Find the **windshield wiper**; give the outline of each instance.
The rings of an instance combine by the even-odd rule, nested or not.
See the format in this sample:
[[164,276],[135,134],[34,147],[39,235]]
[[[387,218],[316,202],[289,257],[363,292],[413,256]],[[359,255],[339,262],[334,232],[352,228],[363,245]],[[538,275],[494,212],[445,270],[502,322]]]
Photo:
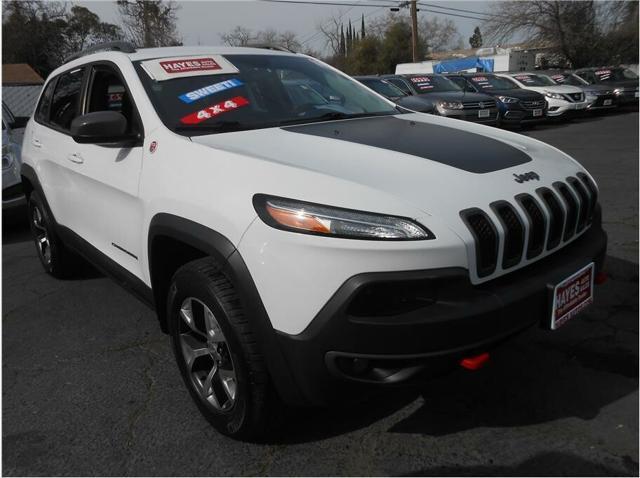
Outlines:
[[347,113],[335,111],[331,111],[321,115],[307,118],[299,118],[281,121],[277,124],[280,126],[290,125],[302,123],[310,123],[327,121],[345,119],[349,119],[365,117],[380,116],[398,114],[394,112],[370,113]]

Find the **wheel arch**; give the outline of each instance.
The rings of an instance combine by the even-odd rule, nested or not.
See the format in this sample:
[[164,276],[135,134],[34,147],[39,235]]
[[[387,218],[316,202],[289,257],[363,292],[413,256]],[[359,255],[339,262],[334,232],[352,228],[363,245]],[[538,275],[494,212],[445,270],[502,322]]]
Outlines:
[[287,402],[293,404],[305,402],[293,378],[277,337],[250,273],[239,252],[231,241],[223,235],[203,225],[185,218],[166,213],[159,213],[153,217],[150,223],[148,237],[148,255],[149,271],[156,309],[162,330],[166,332],[168,315],[166,300],[172,276],[181,265],[202,257],[211,257],[217,261],[238,292],[243,307],[258,340],[258,347],[264,358],[274,385],[281,397]]

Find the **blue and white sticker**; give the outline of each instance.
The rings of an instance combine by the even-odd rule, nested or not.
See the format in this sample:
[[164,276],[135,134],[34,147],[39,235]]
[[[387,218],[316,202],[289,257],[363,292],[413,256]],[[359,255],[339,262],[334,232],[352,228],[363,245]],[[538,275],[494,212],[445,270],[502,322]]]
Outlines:
[[189,104],[201,99],[223,91],[243,85],[243,82],[238,79],[235,78],[206,86],[184,94],[180,95],[179,99],[185,103]]

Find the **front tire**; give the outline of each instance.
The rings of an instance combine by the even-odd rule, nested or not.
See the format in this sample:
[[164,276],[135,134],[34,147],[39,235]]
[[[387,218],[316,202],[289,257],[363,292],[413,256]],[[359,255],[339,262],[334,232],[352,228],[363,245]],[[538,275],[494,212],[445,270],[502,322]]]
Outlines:
[[219,432],[237,439],[252,440],[262,438],[270,431],[268,427],[279,406],[254,336],[235,287],[212,258],[203,258],[184,265],[174,275],[168,297],[168,323],[174,354],[182,377],[193,399],[204,416]]
[[57,278],[67,278],[72,276],[76,271],[78,267],[79,259],[71,252],[67,249],[56,233],[54,223],[45,206],[43,201],[38,192],[34,191],[29,195],[28,202],[28,209],[30,228],[38,254],[41,263],[46,272]]

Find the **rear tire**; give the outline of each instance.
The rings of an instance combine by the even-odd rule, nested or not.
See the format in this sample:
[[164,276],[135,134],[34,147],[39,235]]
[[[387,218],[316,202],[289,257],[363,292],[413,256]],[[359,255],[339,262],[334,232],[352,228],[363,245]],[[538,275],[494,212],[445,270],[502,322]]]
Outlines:
[[28,202],[28,213],[30,228],[38,254],[41,263],[46,272],[57,278],[63,279],[71,277],[77,271],[80,260],[79,257],[67,249],[56,233],[54,224],[43,201],[38,192],[34,191],[29,195]]
[[184,382],[202,414],[220,432],[235,439],[256,440],[265,437],[269,433],[273,418],[279,416],[280,403],[273,390],[263,358],[258,349],[256,340],[238,294],[233,284],[213,259],[208,257],[185,264],[174,274],[168,297],[168,325],[175,357]]

